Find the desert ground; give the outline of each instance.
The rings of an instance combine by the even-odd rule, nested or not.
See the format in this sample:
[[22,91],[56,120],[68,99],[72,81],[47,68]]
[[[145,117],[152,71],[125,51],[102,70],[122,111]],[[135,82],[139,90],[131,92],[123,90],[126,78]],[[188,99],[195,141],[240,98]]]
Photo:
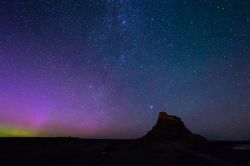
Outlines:
[[64,166],[68,165],[87,166],[106,166],[119,165],[123,166],[140,165],[146,166],[157,165],[161,166],[172,165],[246,165],[250,165],[250,150],[234,149],[238,145],[250,144],[249,142],[209,141],[206,145],[202,145],[198,147],[187,146],[172,142],[163,142],[145,143],[138,140],[105,140],[89,139],[67,138],[0,138],[0,153],[1,165],[5,166],[20,165],[18,166],[37,165],[57,165]]

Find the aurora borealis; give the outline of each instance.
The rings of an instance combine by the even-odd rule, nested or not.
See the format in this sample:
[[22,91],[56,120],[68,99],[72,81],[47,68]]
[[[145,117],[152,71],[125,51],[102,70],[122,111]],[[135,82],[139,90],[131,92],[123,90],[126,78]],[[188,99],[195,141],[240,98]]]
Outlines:
[[89,138],[135,138],[143,135],[153,126],[160,111],[179,116],[192,131],[203,135],[210,139],[250,139],[250,2],[246,0],[138,0],[2,0],[0,4],[0,136],[69,136]]

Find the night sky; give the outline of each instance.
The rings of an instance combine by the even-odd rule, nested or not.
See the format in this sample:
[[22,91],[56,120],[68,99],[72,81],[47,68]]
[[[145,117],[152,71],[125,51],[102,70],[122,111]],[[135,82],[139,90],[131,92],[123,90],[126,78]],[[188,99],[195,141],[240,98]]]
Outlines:
[[156,122],[158,114],[161,110],[180,117],[189,129],[210,139],[250,139],[250,0],[97,0],[0,0],[0,136],[68,136],[90,138],[136,138],[146,133]]

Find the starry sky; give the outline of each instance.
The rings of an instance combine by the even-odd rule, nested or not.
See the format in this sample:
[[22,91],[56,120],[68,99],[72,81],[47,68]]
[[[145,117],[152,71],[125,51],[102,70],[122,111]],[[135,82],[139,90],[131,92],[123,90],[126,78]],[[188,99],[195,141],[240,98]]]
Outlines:
[[90,138],[137,138],[146,133],[156,122],[158,112],[163,111],[181,117],[189,129],[210,139],[219,139],[236,140],[250,139],[250,0],[113,0],[0,0],[0,136],[68,136]]

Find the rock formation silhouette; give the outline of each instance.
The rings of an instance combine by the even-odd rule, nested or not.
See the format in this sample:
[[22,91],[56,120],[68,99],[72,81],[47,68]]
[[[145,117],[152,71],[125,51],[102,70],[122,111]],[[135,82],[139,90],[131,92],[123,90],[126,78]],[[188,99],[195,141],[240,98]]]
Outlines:
[[179,141],[198,142],[205,142],[206,140],[205,138],[199,135],[195,134],[194,134],[188,129],[185,126],[181,119],[182,118],[176,117],[178,116],[169,115],[165,112],[160,112],[159,115],[156,125],[152,128],[152,130],[147,133],[144,137],[142,137],[143,140],[154,141]]

